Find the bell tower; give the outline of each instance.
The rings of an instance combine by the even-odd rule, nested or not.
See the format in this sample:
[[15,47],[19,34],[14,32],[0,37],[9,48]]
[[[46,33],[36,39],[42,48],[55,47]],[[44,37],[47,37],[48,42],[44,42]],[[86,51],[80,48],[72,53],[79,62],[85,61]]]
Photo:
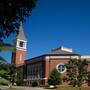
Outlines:
[[16,65],[20,65],[24,64],[24,63],[26,59],[26,51],[27,41],[24,34],[23,29],[22,23],[19,28],[19,32],[16,38],[14,43],[15,45],[15,50],[12,54],[12,59],[11,63],[15,64]]

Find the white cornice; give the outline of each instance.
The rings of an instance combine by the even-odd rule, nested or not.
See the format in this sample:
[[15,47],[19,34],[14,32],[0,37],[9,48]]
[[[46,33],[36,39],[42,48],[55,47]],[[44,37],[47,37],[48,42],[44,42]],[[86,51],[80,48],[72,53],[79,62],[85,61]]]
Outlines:
[[15,49],[18,50],[26,51],[26,49],[20,48]]
[[28,42],[26,40],[17,39],[17,41],[19,41]]

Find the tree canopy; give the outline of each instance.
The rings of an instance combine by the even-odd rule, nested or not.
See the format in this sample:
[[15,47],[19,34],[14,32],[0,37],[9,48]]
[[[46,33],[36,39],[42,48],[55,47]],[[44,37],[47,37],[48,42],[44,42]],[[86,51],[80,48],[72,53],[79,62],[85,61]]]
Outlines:
[[7,37],[12,33],[16,33],[17,35],[18,31],[18,28],[20,24],[20,22],[25,22],[27,16],[28,18],[31,14],[32,9],[34,8],[36,4],[36,0],[0,0],[0,41],[4,40],[2,39],[6,37]]
[[[7,80],[13,84],[15,80],[16,70],[16,66],[12,64],[4,63],[0,63],[0,77],[3,79]],[[0,81],[2,81],[1,78]],[[1,82],[0,84],[2,84]],[[9,84],[9,83],[8,82],[8,84]]]
[[85,82],[87,82],[88,76],[88,70],[87,72],[88,62],[85,60],[78,59],[80,60],[76,59],[72,59],[66,64],[67,72],[67,76],[66,74],[67,81],[68,81],[70,85],[77,86],[83,86],[81,85]]

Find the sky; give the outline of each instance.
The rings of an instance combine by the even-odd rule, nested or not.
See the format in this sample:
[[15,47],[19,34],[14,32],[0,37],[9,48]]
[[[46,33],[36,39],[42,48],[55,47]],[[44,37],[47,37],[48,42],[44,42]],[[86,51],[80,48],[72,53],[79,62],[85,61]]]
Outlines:
[[[34,8],[31,15],[26,21],[23,26],[24,28],[25,35],[27,39],[27,46],[26,59],[33,58],[31,57],[41,56],[39,55],[50,53],[50,51],[54,48],[56,48],[62,46],[62,45],[66,47],[71,48],[76,52],[81,54],[82,55],[90,55],[90,0],[38,0],[36,7],[37,8]],[[1,55],[6,58],[6,59],[9,63],[11,60],[11,52],[0,52],[0,56]],[[10,36],[7,40],[6,38],[6,42],[13,42],[13,36]]]

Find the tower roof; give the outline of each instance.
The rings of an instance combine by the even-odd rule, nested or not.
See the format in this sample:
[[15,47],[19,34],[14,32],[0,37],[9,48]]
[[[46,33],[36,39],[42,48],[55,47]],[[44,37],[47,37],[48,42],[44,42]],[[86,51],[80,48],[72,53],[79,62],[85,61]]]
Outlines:
[[19,32],[17,38],[17,39],[24,40],[26,41],[26,37],[25,37],[22,24],[21,24],[19,28]]

